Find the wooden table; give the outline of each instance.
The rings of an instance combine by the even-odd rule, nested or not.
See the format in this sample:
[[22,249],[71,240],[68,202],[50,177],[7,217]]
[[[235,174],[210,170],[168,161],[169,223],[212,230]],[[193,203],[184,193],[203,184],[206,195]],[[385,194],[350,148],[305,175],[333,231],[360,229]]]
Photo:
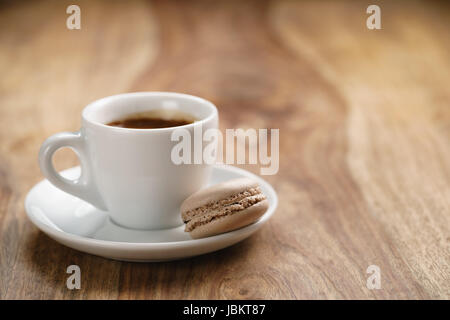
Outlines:
[[[131,2],[75,1],[81,8],[81,30],[67,30],[66,25],[68,1],[11,2],[0,5],[0,297],[34,299],[172,299],[180,298],[355,299],[448,299],[450,294],[450,45],[448,36],[450,16],[449,3],[400,1],[380,2],[383,30],[367,30],[367,2],[341,1],[259,1]],[[81,253],[58,244],[42,233],[27,219],[23,203],[28,190],[43,178],[37,164],[37,153],[43,140],[55,132],[79,129],[81,108],[95,99],[116,93],[155,90],[186,92],[210,99],[219,107],[221,128],[280,128],[280,169],[277,175],[264,177],[278,190],[280,205],[272,220],[255,235],[239,244],[218,252],[182,261],[146,264],[117,262]],[[70,291],[66,287],[66,267],[71,264],[80,265],[82,272],[82,289]],[[366,287],[368,265],[378,265],[381,273],[381,290],[371,290]],[[76,165],[76,156],[64,150],[56,155],[59,170]],[[259,172],[258,166],[245,166],[249,171]]]

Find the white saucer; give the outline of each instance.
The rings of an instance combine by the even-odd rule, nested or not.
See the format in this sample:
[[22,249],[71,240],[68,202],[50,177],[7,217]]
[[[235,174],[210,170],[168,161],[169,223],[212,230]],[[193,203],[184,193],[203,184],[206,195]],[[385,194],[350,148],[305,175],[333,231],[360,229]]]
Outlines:
[[[113,223],[109,218],[107,212],[98,210],[84,201],[66,193],[53,186],[46,180],[41,181],[30,190],[25,201],[25,208],[29,218],[39,229],[55,240],[74,249],[107,258],[119,260],[144,262],[172,260],[185,258],[212,252],[232,245],[248,237],[261,227],[272,215],[276,209],[278,200],[275,192],[271,185],[259,177],[249,172],[239,168],[223,165],[219,165],[214,167],[209,185],[212,185],[238,177],[249,177],[258,181],[270,204],[269,208],[259,221],[246,227],[234,231],[211,237],[194,240],[190,238],[189,234],[184,232],[184,224],[177,228],[153,231],[143,231],[124,228]],[[61,172],[63,176],[73,179],[79,176],[80,168],[75,167]]]

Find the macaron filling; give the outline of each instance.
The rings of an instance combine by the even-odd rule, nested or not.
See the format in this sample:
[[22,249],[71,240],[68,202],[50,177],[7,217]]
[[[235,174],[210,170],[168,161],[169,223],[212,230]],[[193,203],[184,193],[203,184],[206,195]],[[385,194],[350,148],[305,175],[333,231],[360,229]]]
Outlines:
[[244,191],[231,196],[227,198],[216,201],[211,202],[196,208],[182,212],[182,218],[185,223],[196,217],[204,214],[211,211],[237,202],[247,197],[254,196],[252,195],[263,194],[258,186],[248,188],[248,189]]
[[230,215],[248,208],[266,199],[266,196],[261,191],[259,187],[254,187],[225,199],[209,203],[205,205],[183,213],[183,219],[186,224],[185,231],[189,232],[199,226],[210,222],[213,220]]

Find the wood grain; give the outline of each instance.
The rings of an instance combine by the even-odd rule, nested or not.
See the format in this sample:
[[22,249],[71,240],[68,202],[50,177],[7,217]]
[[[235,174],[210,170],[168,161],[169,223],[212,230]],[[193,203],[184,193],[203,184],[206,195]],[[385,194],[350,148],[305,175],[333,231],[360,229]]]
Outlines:
[[[82,30],[70,31],[65,26],[67,1],[24,2],[5,2],[0,4],[0,256],[0,299],[227,299],[247,299],[450,299],[450,80],[449,5],[443,2],[408,1],[378,2],[382,11],[382,30],[370,31],[365,26],[367,3],[348,1],[195,1],[191,2],[165,1],[143,2],[77,1],[82,10]],[[124,92],[150,90],[181,91],[201,96],[213,101],[219,107],[221,128],[280,128],[280,170],[277,175],[264,177],[278,190],[280,202],[276,215],[260,232],[240,244],[218,252],[182,261],[148,264],[116,262],[78,252],[58,244],[40,232],[27,220],[23,205],[24,198],[29,189],[42,178],[36,160],[40,145],[46,137],[56,132],[79,129],[81,109],[88,103],[103,96]],[[71,264],[80,265],[82,272],[82,290],[66,290],[66,267]],[[380,266],[382,281],[381,290],[366,289],[367,267],[373,264]],[[60,151],[55,159],[60,169],[75,165],[77,161],[73,153]],[[256,173],[258,166],[243,166]]]

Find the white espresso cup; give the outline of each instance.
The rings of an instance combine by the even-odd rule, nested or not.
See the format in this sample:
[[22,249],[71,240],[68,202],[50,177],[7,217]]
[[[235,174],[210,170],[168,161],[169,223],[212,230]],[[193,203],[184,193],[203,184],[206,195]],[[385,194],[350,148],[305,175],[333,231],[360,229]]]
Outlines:
[[[185,94],[161,92],[141,92],[116,95],[98,100],[86,106],[82,112],[82,124],[79,132],[64,132],[53,135],[44,142],[39,152],[39,161],[42,172],[51,183],[62,190],[84,200],[101,210],[107,211],[113,222],[125,227],[139,229],[162,229],[176,227],[183,223],[180,216],[179,207],[182,201],[207,183],[212,169],[210,164],[175,164],[171,158],[172,149],[178,142],[171,138],[173,131],[181,128],[190,133],[192,149],[194,146],[194,132],[204,132],[211,128],[216,129],[218,125],[218,111],[212,103],[201,98]],[[134,114],[153,110],[178,111],[193,117],[197,121],[183,126],[152,129],[135,129],[110,126],[106,124]],[[66,179],[56,172],[52,162],[52,157],[56,150],[68,146],[78,155],[81,165],[81,176],[75,180]]]

